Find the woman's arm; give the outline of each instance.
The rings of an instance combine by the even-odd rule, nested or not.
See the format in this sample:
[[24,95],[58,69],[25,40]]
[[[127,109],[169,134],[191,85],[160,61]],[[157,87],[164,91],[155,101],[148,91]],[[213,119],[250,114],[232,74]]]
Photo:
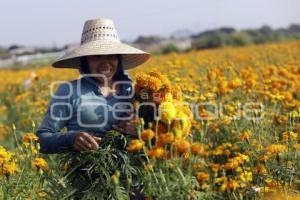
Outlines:
[[73,115],[73,108],[71,100],[72,94],[71,95],[72,90],[70,82],[61,84],[55,93],[51,100],[46,113],[42,122],[35,134],[39,137],[40,149],[40,153],[59,153],[67,151],[74,151],[72,146],[75,138],[78,133],[77,131],[71,131],[64,133],[60,132],[61,130],[67,123]]

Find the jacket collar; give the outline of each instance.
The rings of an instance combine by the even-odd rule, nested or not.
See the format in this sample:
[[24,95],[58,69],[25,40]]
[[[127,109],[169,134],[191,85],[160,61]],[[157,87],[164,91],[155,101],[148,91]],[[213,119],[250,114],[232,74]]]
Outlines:
[[[91,85],[92,85],[94,91],[98,94],[103,96],[103,94],[101,92],[100,88],[98,84],[94,78],[85,73],[81,65],[77,68],[79,68],[79,71],[82,76],[82,79],[86,81]],[[124,85],[121,85],[121,93],[118,93],[118,95],[124,95],[130,93],[130,90],[132,90],[132,85],[125,84],[126,85],[122,84]],[[132,80],[125,71],[125,75],[127,75],[126,80],[132,82]],[[110,97],[109,95],[108,97]]]

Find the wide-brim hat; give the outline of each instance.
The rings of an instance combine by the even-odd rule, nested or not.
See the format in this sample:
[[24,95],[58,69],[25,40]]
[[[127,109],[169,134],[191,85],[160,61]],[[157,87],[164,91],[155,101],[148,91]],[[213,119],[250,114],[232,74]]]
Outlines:
[[118,35],[116,28],[115,30],[114,22],[110,19],[105,19],[102,18],[98,19],[87,20],[84,25],[81,40],[80,46],[70,51],[68,51],[54,62],[51,66],[58,68],[77,68],[80,63],[80,58],[84,56],[95,55],[104,55],[117,54],[121,55],[122,59],[122,64],[124,69],[128,69],[136,67],[144,63],[150,58],[150,54],[146,52],[121,42]]

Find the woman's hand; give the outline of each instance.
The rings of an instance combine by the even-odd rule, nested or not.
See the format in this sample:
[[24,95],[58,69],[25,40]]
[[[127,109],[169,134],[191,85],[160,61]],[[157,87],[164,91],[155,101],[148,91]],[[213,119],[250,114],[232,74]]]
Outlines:
[[136,127],[137,127],[138,123],[136,120],[123,120],[117,125],[112,125],[113,129],[114,129],[122,133],[133,137],[138,138],[138,135]]
[[82,151],[95,150],[99,148],[99,145],[101,141],[101,138],[99,137],[93,136],[85,132],[80,132],[76,137],[74,141],[73,148],[78,151]]

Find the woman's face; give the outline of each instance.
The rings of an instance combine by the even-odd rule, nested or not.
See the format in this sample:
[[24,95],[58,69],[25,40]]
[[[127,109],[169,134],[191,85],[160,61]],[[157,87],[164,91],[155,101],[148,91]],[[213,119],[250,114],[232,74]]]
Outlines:
[[118,56],[116,55],[94,55],[90,56],[87,56],[87,61],[89,68],[90,73],[95,75],[96,80],[102,83],[103,81],[104,80],[100,77],[96,77],[97,74],[101,74],[105,76],[107,79],[107,81],[111,81],[112,77],[113,77],[117,70],[118,62]]

